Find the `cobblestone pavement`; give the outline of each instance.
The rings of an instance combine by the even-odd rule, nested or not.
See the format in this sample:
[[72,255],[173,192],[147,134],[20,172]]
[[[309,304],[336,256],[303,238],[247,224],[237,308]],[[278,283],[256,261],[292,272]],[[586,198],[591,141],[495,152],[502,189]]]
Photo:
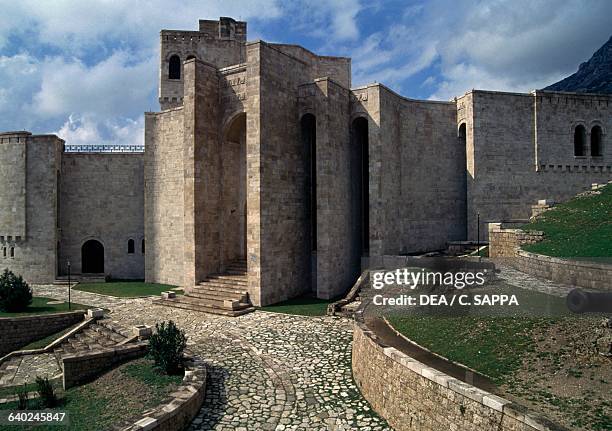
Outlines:
[[[361,396],[352,378],[351,361],[352,323],[346,319],[331,317],[303,317],[257,311],[237,318],[230,318],[186,311],[152,304],[150,298],[123,299],[72,290],[73,302],[111,309],[110,318],[122,325],[148,324],[171,319],[187,332],[190,350],[202,357],[207,363],[209,372],[206,399],[203,407],[189,429],[194,430],[372,430],[390,429],[385,422],[372,411],[369,405]],[[66,295],[65,288],[54,286],[37,286],[34,293],[53,298],[62,298]]]

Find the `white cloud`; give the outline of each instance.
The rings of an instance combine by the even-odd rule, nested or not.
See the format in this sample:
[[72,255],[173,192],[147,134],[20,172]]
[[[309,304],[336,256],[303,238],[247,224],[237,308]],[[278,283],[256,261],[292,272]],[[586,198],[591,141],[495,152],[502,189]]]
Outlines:
[[262,19],[276,18],[280,15],[278,0],[241,0],[228,2],[223,0],[186,0],[178,2],[170,2],[166,0],[134,0],[130,1],[106,0],[64,0],[49,2],[35,0],[0,0],[0,42],[5,41],[9,35],[25,31],[33,31],[38,33],[39,41],[53,46],[57,46],[79,52],[87,48],[105,49],[105,40],[120,40],[133,45],[154,47],[158,42],[156,36],[161,28],[176,29],[196,29],[198,19],[216,19],[220,16],[232,16],[244,19],[255,17]]
[[103,119],[118,115],[129,116],[139,115],[145,108],[152,90],[156,85],[157,60],[152,55],[142,61],[133,63],[130,54],[124,51],[117,51],[104,60],[90,67],[75,58],[68,62],[61,58],[48,59],[41,65],[42,79],[40,90],[34,95],[32,110],[41,117],[54,117],[76,112],[86,115],[96,114]]
[[316,37],[328,42],[334,42],[352,40],[357,40],[360,35],[359,28],[357,24],[357,16],[363,8],[360,0],[315,0],[297,1],[293,0],[282,3],[283,16],[290,17],[292,30],[304,33],[312,37]]
[[[79,116],[71,114],[59,130],[53,132],[65,140],[67,144],[78,145],[98,145],[102,144],[123,145],[144,145],[144,117],[141,116],[136,120],[125,119],[121,125],[115,119],[102,122],[88,116]],[[107,129],[106,134],[100,130],[101,126]]]
[[[446,99],[474,88],[515,91],[524,91],[545,86],[575,71],[580,63],[587,60],[610,36],[609,18],[612,14],[612,2],[604,0],[592,0],[587,6],[580,0],[550,0],[535,2],[528,0],[504,0],[493,2],[478,2],[467,0],[431,0],[418,5],[406,5],[404,13],[392,18],[393,25],[373,33],[362,43],[352,47],[354,78],[356,84],[377,80],[392,86],[408,95],[412,89],[404,87],[411,76],[428,69],[434,75],[438,75],[431,96]],[[423,82],[432,83],[431,79],[424,77]]]

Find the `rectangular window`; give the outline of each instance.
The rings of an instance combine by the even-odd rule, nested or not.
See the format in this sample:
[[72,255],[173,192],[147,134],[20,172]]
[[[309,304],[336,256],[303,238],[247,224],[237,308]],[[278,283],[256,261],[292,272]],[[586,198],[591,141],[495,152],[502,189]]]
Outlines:
[[3,247],[3,257],[6,258],[7,256],[7,248],[5,247]]
[[11,247],[10,250],[10,257],[13,258],[14,258],[15,254],[14,247]]

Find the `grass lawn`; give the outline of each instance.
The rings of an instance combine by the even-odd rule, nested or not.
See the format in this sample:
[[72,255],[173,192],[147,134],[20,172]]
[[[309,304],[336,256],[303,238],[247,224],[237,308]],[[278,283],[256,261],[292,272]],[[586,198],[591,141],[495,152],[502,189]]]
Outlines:
[[[176,287],[171,285],[151,283],[147,283],[142,281],[112,281],[104,283],[80,283],[72,289],[105,295],[119,297],[123,297],[158,296],[164,291],[168,291]],[[178,294],[182,294],[182,291],[174,291]]]
[[557,257],[579,257],[612,258],[612,185],[608,185],[602,189],[600,194],[577,197],[567,202],[560,204],[552,209],[543,213],[532,222],[521,228],[525,230],[539,230],[545,232],[545,239],[541,242],[522,247],[527,251]]
[[425,315],[402,316],[392,315],[387,318],[394,328],[410,339],[452,361],[461,363],[486,375],[499,384],[504,383],[506,378],[520,367],[524,353],[534,347],[531,334],[534,327],[549,324],[550,319],[540,318],[471,316],[458,317]]
[[[55,299],[42,297],[33,297],[32,302],[25,312],[20,312],[12,313],[0,311],[0,317],[12,317],[29,315],[34,314],[45,314],[63,312],[69,311],[67,302],[59,304],[46,304],[51,301],[56,301]],[[77,310],[91,308],[85,305],[74,303],[71,304],[71,310]]]
[[284,301],[280,303],[268,306],[257,308],[263,311],[275,312],[279,313],[299,315],[310,316],[322,316],[326,314],[327,306],[328,305],[336,300],[326,300],[314,298],[309,295],[305,295]]
[[[70,423],[69,427],[60,426],[36,427],[37,430],[90,430],[95,431],[113,428],[127,420],[132,420],[138,417],[143,411],[155,406],[162,402],[168,394],[175,390],[182,380],[182,376],[170,376],[159,374],[153,367],[152,361],[145,359],[139,359],[120,366],[105,374],[94,381],[85,385],[69,389],[64,392],[58,382],[55,384],[60,403],[56,410],[65,411],[69,414]],[[36,409],[41,407],[38,399],[32,399],[36,394],[30,393],[29,409]],[[0,410],[16,410],[16,402],[0,405]],[[14,426],[0,426],[0,430],[13,430]]]

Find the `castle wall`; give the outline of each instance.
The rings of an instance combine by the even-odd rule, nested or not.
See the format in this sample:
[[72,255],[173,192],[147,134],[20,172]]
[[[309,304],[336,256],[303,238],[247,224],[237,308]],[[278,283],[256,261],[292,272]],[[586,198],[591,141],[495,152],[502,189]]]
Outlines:
[[[5,182],[3,177],[1,182],[0,197],[3,207],[9,207],[12,213],[11,200],[15,198],[14,213],[5,218],[7,233],[0,232],[0,269],[7,268],[20,275],[29,283],[45,283],[52,282],[56,276],[57,212],[57,174],[60,164],[60,151],[63,141],[52,135],[43,135],[33,136],[26,132],[0,135],[0,150],[6,159],[2,158],[2,171],[16,176],[16,180]],[[17,190],[9,189],[18,186]],[[13,248],[13,257],[10,256]]]
[[165,283],[175,285],[183,285],[184,205],[184,180],[183,163],[184,123],[183,108],[176,108],[159,113],[146,113],[145,118],[145,133],[146,149],[144,159],[144,196],[145,208],[144,212],[146,244],[148,252],[145,256],[145,277],[147,282]]
[[184,131],[183,163],[184,175],[184,287],[189,288],[212,273],[218,273],[221,268],[221,225],[223,218],[221,211],[221,146],[219,140],[219,82],[216,69],[210,65],[197,60],[192,60],[185,63]]
[[380,225],[377,230],[382,242],[382,255],[440,249],[444,248],[448,240],[462,240],[465,232],[465,185],[461,180],[465,171],[465,150],[458,140],[456,128],[456,108],[454,103],[418,101],[403,98],[380,85],[380,113],[379,148],[371,148],[381,168],[375,172],[374,184],[380,194],[377,203],[370,202],[371,212],[383,211],[376,219]]
[[[309,210],[305,193],[304,175],[295,175],[303,170],[304,156],[300,136],[298,105],[295,98],[298,85],[308,81],[312,72],[300,61],[264,43],[251,44],[254,53],[249,54],[249,60],[258,61],[259,77],[259,112],[247,111],[247,128],[255,126],[250,119],[251,115],[259,116],[258,132],[247,131],[248,158],[252,151],[259,151],[259,161],[249,161],[248,174],[250,178],[259,179],[259,189],[249,186],[249,201],[253,194],[259,194],[259,255],[254,258],[260,263],[260,304],[265,305],[291,298],[309,290],[311,255],[306,237],[310,227],[307,222]],[[249,92],[249,98],[258,96]],[[260,172],[253,172],[258,167]]]
[[[64,153],[62,157],[62,167],[60,181],[60,272],[67,272],[66,261],[71,260],[71,273],[80,273],[82,268],[81,247],[88,240],[93,239],[99,241],[104,247],[104,273],[114,278],[137,279],[144,279],[144,256],[141,249],[141,243],[144,238],[144,217],[143,154],[133,153],[114,153],[110,154],[92,153]],[[128,239],[135,240],[134,253],[128,253]]]
[[472,165],[472,177],[468,176],[468,237],[475,240],[477,235],[476,219],[479,212],[481,223],[480,230],[481,238],[486,238],[487,232],[485,223],[529,218],[531,206],[541,199],[563,201],[590,187],[591,183],[605,182],[612,178],[612,160],[608,135],[603,137],[604,156],[596,159],[589,157],[574,157],[573,128],[577,121],[584,121],[589,124],[598,120],[606,131],[610,124],[609,97],[554,94],[542,97],[531,94],[520,94],[472,91],[472,104],[473,116],[468,125],[468,154],[473,147],[473,160],[468,156],[468,169]]
[[306,70],[310,77],[309,81],[318,78],[327,77],[335,81],[343,87],[348,89],[351,85],[351,59],[346,57],[319,56],[300,46],[288,44],[267,44],[272,47],[304,63],[307,68]]
[[[318,297],[328,299],[336,297],[348,289],[359,274],[360,256],[355,256],[351,241],[351,210],[349,197],[351,193],[350,159],[349,112],[349,99],[350,91],[339,84],[329,79],[317,79],[314,83],[303,85],[299,87],[300,118],[307,113],[314,115],[316,119],[316,206],[317,210],[316,219],[317,225],[316,252],[312,254],[312,275],[315,280],[312,286]],[[311,168],[308,160],[301,172]],[[309,236],[306,246],[311,245]],[[309,254],[308,248],[304,253]]]

